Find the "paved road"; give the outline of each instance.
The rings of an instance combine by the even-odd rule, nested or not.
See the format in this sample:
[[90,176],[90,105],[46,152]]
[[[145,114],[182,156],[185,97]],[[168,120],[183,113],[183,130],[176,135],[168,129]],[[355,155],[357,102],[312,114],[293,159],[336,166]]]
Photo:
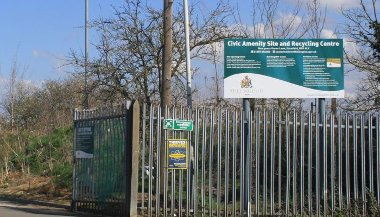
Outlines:
[[46,205],[41,205],[29,204],[24,202],[20,202],[1,200],[0,198],[0,217],[70,217],[82,217],[86,216],[88,217],[89,215],[74,214],[61,207],[57,207]]

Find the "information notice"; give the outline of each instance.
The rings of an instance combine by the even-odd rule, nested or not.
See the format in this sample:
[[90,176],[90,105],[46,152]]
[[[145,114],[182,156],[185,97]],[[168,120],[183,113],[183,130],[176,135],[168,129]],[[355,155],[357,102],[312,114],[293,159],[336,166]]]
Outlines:
[[344,98],[343,43],[342,39],[225,39],[224,44],[224,98]]
[[188,167],[188,141],[185,139],[171,139],[167,140],[167,161],[168,169],[187,169]]
[[75,157],[78,158],[93,158],[94,150],[94,127],[92,126],[88,126],[86,127],[79,127],[75,128]]

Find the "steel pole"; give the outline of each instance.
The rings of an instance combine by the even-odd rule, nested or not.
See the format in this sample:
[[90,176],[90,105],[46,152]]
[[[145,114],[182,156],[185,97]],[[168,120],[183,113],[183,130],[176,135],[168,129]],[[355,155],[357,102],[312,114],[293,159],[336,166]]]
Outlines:
[[249,138],[249,126],[250,108],[249,99],[244,97],[243,101],[244,119],[244,140],[243,138],[244,144],[243,149],[244,157],[243,161],[244,163],[242,170],[243,168],[243,179],[244,179],[242,188],[244,189],[243,202],[243,208],[245,213],[248,214],[249,207],[249,184],[250,174],[249,172],[250,168],[250,164],[248,163],[250,159]]
[[84,109],[88,109],[89,108],[88,95],[88,86],[87,75],[88,55],[88,0],[85,0],[85,54],[84,69],[85,73],[84,71],[84,100],[83,105]]
[[188,4],[188,0],[184,0],[184,14],[185,18],[184,22],[185,28],[185,40],[186,58],[186,62],[187,82],[187,103],[188,107],[192,107],[192,97],[191,88],[192,84],[191,65],[190,46],[190,34],[189,17]]
[[[324,178],[325,180],[324,173],[324,164],[325,156],[324,152],[325,146],[325,133],[324,128],[326,123],[325,122],[325,112],[326,114],[325,107],[325,98],[318,98],[318,105],[319,121],[318,125],[319,125],[319,152],[319,160],[320,164],[319,177],[320,185],[319,184],[320,189],[316,189],[320,192],[321,197],[320,199],[324,201],[325,201],[325,190],[326,186],[324,184]],[[317,201],[318,204],[321,201]],[[321,187],[322,184],[322,189]]]
[[[188,106],[190,110],[190,114],[192,114],[192,87],[191,89],[192,83],[191,66],[190,45],[190,34],[189,17],[188,4],[188,0],[184,0],[183,2],[184,12],[185,20],[184,18],[185,34],[185,40],[186,62],[187,84],[187,106]],[[194,185],[195,180],[194,171],[195,171],[194,166],[194,145],[195,144],[191,143],[190,159],[190,177],[191,175],[190,184],[192,190]],[[194,209],[194,203],[191,203],[191,208]],[[193,198],[191,198],[190,201],[193,201]]]

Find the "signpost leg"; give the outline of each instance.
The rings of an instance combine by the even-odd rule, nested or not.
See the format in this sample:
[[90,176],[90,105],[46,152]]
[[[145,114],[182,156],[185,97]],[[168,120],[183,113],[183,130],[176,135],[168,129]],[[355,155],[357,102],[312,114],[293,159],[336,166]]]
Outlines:
[[[325,98],[320,98],[319,97],[318,102],[319,108],[318,106],[319,112],[318,110],[320,118],[321,121],[325,113]],[[322,124],[322,121],[321,122]]]
[[244,171],[242,179],[244,180],[242,188],[244,189],[243,192],[243,203],[244,213],[248,214],[249,208],[250,199],[249,196],[250,189],[249,188],[250,173],[249,175],[250,167],[250,163],[249,134],[249,120],[250,108],[249,99],[244,97],[243,101],[244,121],[244,142],[243,151],[244,155],[243,163],[244,161],[243,169]]
[[319,184],[320,189],[319,191],[321,196],[320,199],[324,201],[325,193],[324,178],[324,168],[324,162],[325,158],[324,153],[324,144],[325,146],[324,139],[325,138],[324,131],[324,124],[325,118],[324,120],[325,114],[325,106],[326,108],[325,102],[325,98],[318,98],[318,102],[319,122],[320,125],[319,130],[319,157],[320,171],[319,175],[320,185]]

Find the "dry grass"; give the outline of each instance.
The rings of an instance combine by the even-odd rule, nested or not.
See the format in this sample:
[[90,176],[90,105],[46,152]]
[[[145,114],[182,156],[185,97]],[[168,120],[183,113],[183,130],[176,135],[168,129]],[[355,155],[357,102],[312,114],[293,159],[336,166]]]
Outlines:
[[32,200],[42,201],[61,204],[64,205],[69,205],[71,198],[71,192],[67,189],[56,189],[52,182],[50,177],[39,176],[29,175],[23,175],[20,173],[13,173],[1,180],[3,180],[0,186],[0,196],[5,197]]

